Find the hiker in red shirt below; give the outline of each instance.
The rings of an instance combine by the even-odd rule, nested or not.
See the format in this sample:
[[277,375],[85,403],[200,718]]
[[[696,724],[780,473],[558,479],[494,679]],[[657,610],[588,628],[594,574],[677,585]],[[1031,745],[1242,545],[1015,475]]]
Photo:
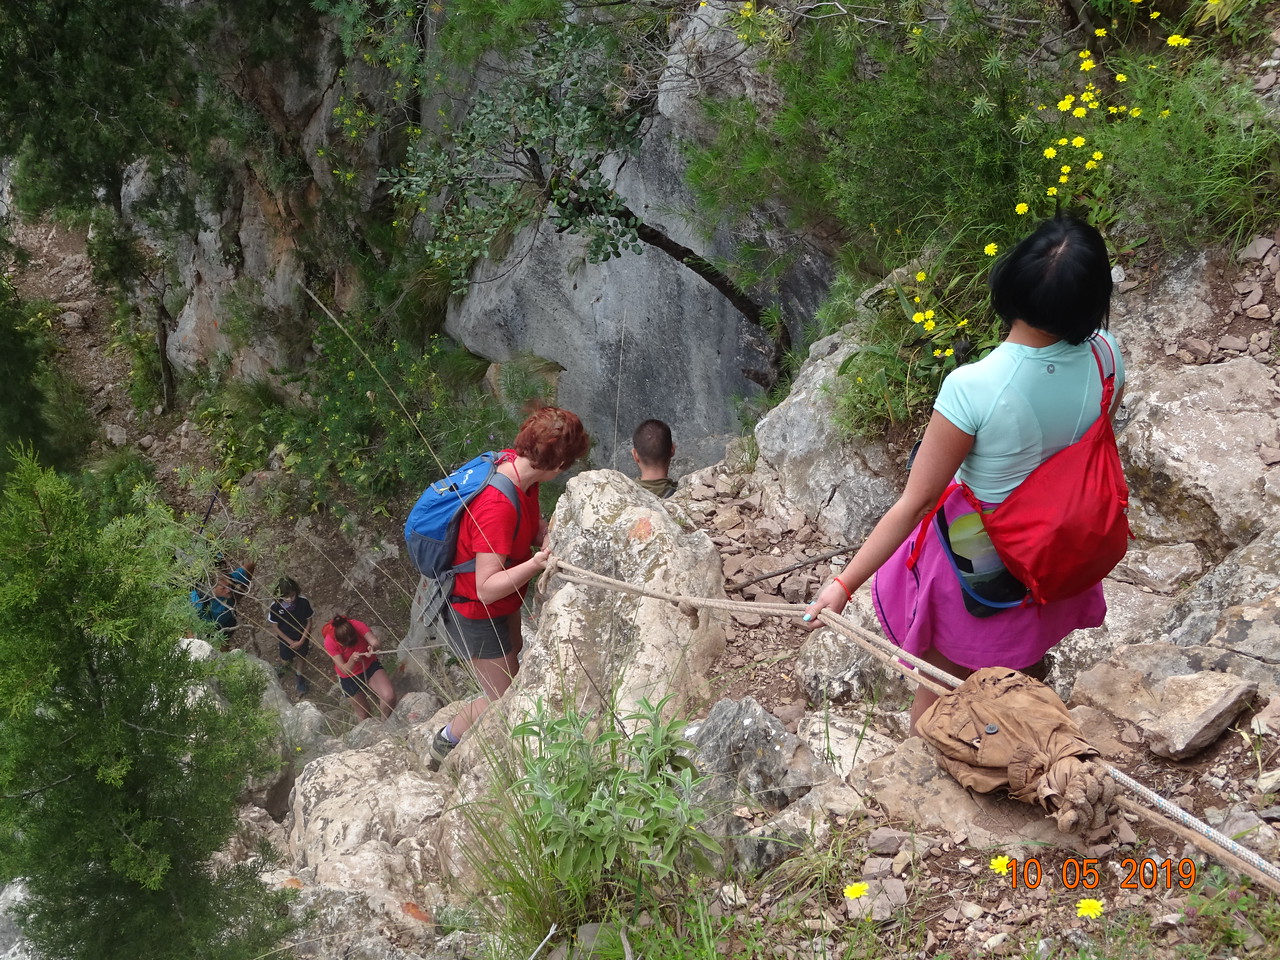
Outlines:
[[512,481],[519,495],[519,511],[496,486],[487,486],[468,507],[460,522],[454,566],[475,560],[474,572],[458,572],[442,619],[451,650],[461,659],[469,662],[483,695],[470,702],[436,735],[430,748],[430,767],[434,770],[491,703],[506,692],[519,668],[518,656],[522,648],[520,612],[528,582],[547,565],[548,553],[544,548],[546,528],[539,509],[539,484],[553,479],[586,453],[591,442],[578,417],[569,411],[547,406],[527,417],[510,449],[502,452],[496,470]]
[[378,698],[382,720],[389,718],[397,700],[391,681],[377,657],[381,641],[366,623],[338,615],[323,627],[322,634],[325,650],[332,658],[343,692],[351,701],[358,720],[364,720],[371,715],[368,697],[371,693]]
[[[1005,324],[1005,340],[979,362],[957,368],[945,378],[901,496],[877,524],[845,569],[820,591],[803,616],[813,630],[822,609],[841,611],[854,591],[875,574],[872,591],[876,613],[887,636],[902,649],[962,679],[983,666],[1006,666],[1044,678],[1046,652],[1073,630],[1102,625],[1106,610],[1100,581],[1073,596],[1036,605],[997,555],[981,523],[1045,460],[1081,439],[1099,417],[1108,375],[1114,373],[1114,392],[1107,416],[1118,410],[1125,373],[1116,341],[1106,331],[1112,282],[1106,244],[1096,229],[1068,215],[1059,215],[1040,226],[994,266],[989,281],[992,305]],[[937,696],[918,686],[911,713],[912,728]],[[954,479],[966,484],[983,510],[979,514]]]

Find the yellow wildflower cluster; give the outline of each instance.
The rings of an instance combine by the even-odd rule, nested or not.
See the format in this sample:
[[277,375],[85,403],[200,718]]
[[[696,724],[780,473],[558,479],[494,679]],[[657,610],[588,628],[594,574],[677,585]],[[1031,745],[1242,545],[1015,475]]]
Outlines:
[[1174,33],[1165,40],[1168,46],[1176,48],[1189,46],[1191,42],[1190,38]]

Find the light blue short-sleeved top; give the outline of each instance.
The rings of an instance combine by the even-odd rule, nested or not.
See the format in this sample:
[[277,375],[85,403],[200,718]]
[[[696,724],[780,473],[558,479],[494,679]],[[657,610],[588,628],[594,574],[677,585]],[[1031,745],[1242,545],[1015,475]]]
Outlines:
[[[1073,345],[1063,342],[1038,348],[1004,342],[979,362],[956,368],[945,379],[933,408],[974,439],[974,445],[957,472],[958,478],[968,484],[978,498],[991,503],[1002,502],[1029,473],[1055,453],[1081,438],[1099,414],[1103,386],[1090,344]],[[1117,393],[1124,384],[1124,367],[1115,338],[1100,330],[1098,345],[1105,369],[1110,369],[1109,344],[1115,359]]]

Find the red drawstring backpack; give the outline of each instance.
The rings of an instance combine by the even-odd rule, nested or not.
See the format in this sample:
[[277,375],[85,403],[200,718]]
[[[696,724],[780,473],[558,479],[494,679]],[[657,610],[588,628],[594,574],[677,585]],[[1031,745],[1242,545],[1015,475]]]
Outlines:
[[[1100,582],[1124,557],[1131,534],[1127,516],[1128,491],[1111,422],[1110,409],[1115,391],[1115,361],[1112,353],[1111,374],[1105,373],[1097,344],[1102,343],[1111,352],[1110,342],[1096,336],[1090,343],[1103,385],[1100,415],[1081,438],[1046,460],[1028,475],[994,511],[984,513],[981,502],[966,485],[960,484],[967,500],[980,513],[985,530],[1007,570],[1029,589],[1029,602],[1044,604],[1075,596]],[[915,545],[906,564],[914,568],[931,520],[956,486],[951,485],[921,525]]]

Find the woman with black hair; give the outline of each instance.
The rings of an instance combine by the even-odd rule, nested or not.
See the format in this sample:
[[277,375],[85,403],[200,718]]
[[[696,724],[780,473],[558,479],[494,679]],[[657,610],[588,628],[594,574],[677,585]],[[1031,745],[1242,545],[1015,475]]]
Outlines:
[[[1114,415],[1122,396],[1124,372],[1117,343],[1106,331],[1112,282],[1105,241],[1094,227],[1066,214],[1044,222],[994,267],[989,282],[993,307],[1006,325],[1006,339],[985,358],[952,371],[944,380],[902,495],[879,522],[845,569],[821,590],[804,615],[812,630],[822,609],[841,610],[857,588],[872,577],[875,611],[888,637],[905,650],[962,679],[985,665],[1043,672],[1044,653],[1075,629],[1100,626],[1107,611],[1100,583],[1074,597],[1041,605],[988,606],[974,602],[961,584],[961,575],[981,582],[1003,602],[1026,591],[1007,573],[982,529],[981,518],[957,487],[941,508],[942,522],[916,533],[955,478],[966,483],[989,513],[1042,462],[1081,438],[1098,416],[1104,390],[1099,368],[1115,371],[1116,392],[1108,415]],[[912,728],[936,695],[919,686],[911,713]],[[918,538],[923,541],[912,566],[907,563]]]

